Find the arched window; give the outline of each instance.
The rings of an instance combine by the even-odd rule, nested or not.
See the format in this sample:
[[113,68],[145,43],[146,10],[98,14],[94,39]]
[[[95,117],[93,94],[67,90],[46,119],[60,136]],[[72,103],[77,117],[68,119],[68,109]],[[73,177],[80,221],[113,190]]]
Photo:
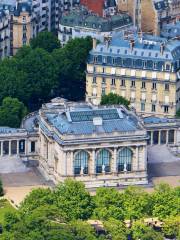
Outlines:
[[80,175],[81,173],[86,174],[88,174],[88,165],[89,155],[86,151],[82,150],[80,151],[76,154],[75,153],[74,162],[74,174],[76,175]]
[[96,157],[96,173],[109,172],[110,172],[111,155],[111,154],[108,150],[104,149],[103,149],[99,151]]
[[118,167],[117,165],[118,169],[118,172],[123,171],[131,171],[132,167],[132,162],[133,154],[132,150],[126,147],[127,148],[124,148],[120,151],[119,152],[117,161]]

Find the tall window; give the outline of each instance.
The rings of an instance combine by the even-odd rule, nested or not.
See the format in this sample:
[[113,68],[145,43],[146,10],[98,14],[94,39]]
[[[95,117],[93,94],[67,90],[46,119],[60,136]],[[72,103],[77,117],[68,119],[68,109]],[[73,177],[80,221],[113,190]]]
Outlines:
[[99,151],[96,157],[96,173],[109,172],[110,172],[111,155],[111,154],[108,150],[104,149],[103,149]]
[[142,89],[145,89],[146,87],[146,83],[144,82],[142,82]]
[[118,167],[117,165],[118,169],[118,172],[125,171],[131,171],[132,167],[132,163],[133,153],[129,148],[126,147],[124,148],[119,152],[117,161]]
[[141,111],[145,111],[145,103],[143,101],[141,104]]
[[74,162],[74,174],[77,175],[82,174],[80,173],[87,174],[88,174],[88,163],[89,155],[86,151],[82,150],[83,151],[79,151],[76,155],[75,153]]

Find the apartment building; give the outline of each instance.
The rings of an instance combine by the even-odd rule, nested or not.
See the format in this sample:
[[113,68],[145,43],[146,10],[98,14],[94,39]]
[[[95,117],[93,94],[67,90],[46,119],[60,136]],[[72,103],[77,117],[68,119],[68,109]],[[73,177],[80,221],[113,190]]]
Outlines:
[[102,95],[107,94],[111,92],[116,93],[130,100],[132,107],[140,114],[144,116],[154,115],[157,116],[174,116],[177,110],[180,106],[180,41],[168,41],[165,39],[158,37],[145,35],[137,36],[128,35],[121,38],[118,36],[96,46],[95,39],[94,42],[94,47],[89,56],[87,64],[86,99],[98,105],[100,103]]
[[125,14],[118,14],[114,15],[104,18],[96,15],[85,8],[83,7],[73,10],[68,13],[63,15],[60,21],[58,35],[58,37],[62,44],[66,44],[68,40],[80,37],[85,37],[90,36],[97,39],[101,42],[103,42],[105,37],[112,35],[118,32],[121,32],[128,29],[132,27],[132,21],[129,15]]
[[10,52],[10,20],[9,22],[10,18],[10,17],[8,13],[7,13],[2,9],[0,9],[0,57],[1,59],[5,57],[9,56]]
[[178,18],[180,17],[180,0],[119,0],[118,3],[118,7],[120,11],[124,12],[128,12],[133,19],[135,25],[138,25],[140,29],[144,32],[151,32],[155,34],[155,35],[159,35],[163,25],[174,21]]

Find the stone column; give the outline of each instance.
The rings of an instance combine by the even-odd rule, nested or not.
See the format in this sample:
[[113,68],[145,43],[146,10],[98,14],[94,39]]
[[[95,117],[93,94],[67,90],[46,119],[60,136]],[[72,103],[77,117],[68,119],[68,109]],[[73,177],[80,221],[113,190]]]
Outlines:
[[153,145],[153,131],[151,131],[151,143],[149,144]]
[[70,156],[70,175],[74,176],[72,175],[74,175],[73,162],[73,155],[74,157],[73,151],[71,151]]
[[17,155],[19,155],[19,140],[17,140],[17,147],[16,145],[17,151]]
[[96,174],[95,166],[96,156],[94,148],[92,151],[91,157],[92,155],[92,160],[91,158],[92,163],[91,166],[91,170],[90,174],[92,175]]
[[3,141],[1,141],[1,156],[3,156]]
[[111,165],[112,169],[112,173],[117,173],[117,148],[114,148],[113,156],[112,167]]
[[11,140],[9,140],[9,156],[11,156]]
[[158,139],[158,143],[160,146],[161,142],[161,130],[159,130]]
[[133,166],[133,170],[135,171],[139,170],[139,150],[138,146],[136,146],[135,155],[136,156],[132,159],[134,160]]
[[169,134],[168,135],[169,131],[167,129],[166,136],[166,144],[168,144],[168,140]]

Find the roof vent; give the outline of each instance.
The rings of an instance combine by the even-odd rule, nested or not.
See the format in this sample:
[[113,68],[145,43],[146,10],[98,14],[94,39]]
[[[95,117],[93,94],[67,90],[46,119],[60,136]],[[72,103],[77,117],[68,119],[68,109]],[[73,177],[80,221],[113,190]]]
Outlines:
[[102,126],[103,120],[101,117],[95,117],[94,116],[93,121],[94,126]]

